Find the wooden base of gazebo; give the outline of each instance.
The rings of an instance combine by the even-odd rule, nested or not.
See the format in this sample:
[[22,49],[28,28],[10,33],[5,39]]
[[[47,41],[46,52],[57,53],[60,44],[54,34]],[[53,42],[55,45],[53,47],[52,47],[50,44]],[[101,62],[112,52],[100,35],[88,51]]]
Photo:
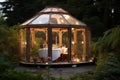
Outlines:
[[76,67],[88,65],[93,65],[95,63],[91,61],[85,61],[77,63],[73,62],[72,63],[66,62],[52,63],[47,64],[49,63],[38,63],[24,62],[20,62],[20,66],[27,67],[32,67],[39,68],[37,67],[42,68],[50,67],[53,68],[59,68],[72,67]]

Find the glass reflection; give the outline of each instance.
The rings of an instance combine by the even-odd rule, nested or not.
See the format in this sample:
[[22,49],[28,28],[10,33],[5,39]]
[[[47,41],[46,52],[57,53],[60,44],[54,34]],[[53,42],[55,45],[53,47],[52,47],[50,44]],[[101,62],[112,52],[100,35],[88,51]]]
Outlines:
[[61,15],[57,14],[52,14],[51,17],[50,24],[67,24],[67,23],[63,17]]
[[76,20],[76,19],[69,15],[63,15],[67,21],[71,24],[78,25],[80,24],[80,22]]
[[32,22],[30,23],[33,24],[47,24],[49,21],[49,14],[44,14],[42,15],[41,15],[36,19]]

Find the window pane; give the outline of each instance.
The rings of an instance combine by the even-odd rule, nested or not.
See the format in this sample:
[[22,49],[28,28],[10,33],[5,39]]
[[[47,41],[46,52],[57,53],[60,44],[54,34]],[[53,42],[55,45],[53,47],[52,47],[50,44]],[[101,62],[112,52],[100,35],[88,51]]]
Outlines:
[[76,20],[76,19],[69,15],[63,15],[67,21],[71,24],[78,25],[80,24],[80,22]]
[[51,18],[50,23],[53,24],[67,24],[67,23],[63,17],[61,15],[57,14],[53,14],[52,16],[51,14]]
[[51,10],[51,8],[48,8],[41,11],[42,12],[50,12]]
[[28,24],[38,16],[36,16],[23,23],[21,24],[23,25],[27,25]]
[[49,20],[49,14],[45,14],[41,15],[32,22],[30,23],[33,24],[48,24]]

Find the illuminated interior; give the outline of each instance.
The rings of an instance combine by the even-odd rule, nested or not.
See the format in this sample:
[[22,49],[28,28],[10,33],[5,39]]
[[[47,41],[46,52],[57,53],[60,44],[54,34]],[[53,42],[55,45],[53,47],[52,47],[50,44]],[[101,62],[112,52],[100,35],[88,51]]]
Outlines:
[[80,21],[68,14],[68,12],[60,8],[56,7],[47,7],[41,11],[33,17],[22,24],[21,25],[22,27],[19,32],[20,45],[21,61],[30,62],[45,63],[46,64],[53,62],[51,63],[66,62],[71,62],[75,63],[89,60],[90,58],[90,32],[88,28],[87,29],[87,25]]

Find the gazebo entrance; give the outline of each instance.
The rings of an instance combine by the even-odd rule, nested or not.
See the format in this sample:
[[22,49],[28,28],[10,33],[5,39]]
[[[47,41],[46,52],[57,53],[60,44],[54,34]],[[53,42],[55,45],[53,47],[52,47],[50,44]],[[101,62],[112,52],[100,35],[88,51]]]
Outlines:
[[23,28],[21,28],[19,32],[20,38],[20,45],[21,61],[28,62],[43,63],[47,64],[51,63],[66,62],[78,63],[82,61],[88,61],[90,58],[90,32],[89,30],[84,23],[74,18],[65,11],[63,9],[56,7],[47,7],[41,11],[36,15],[32,18],[22,24]]

